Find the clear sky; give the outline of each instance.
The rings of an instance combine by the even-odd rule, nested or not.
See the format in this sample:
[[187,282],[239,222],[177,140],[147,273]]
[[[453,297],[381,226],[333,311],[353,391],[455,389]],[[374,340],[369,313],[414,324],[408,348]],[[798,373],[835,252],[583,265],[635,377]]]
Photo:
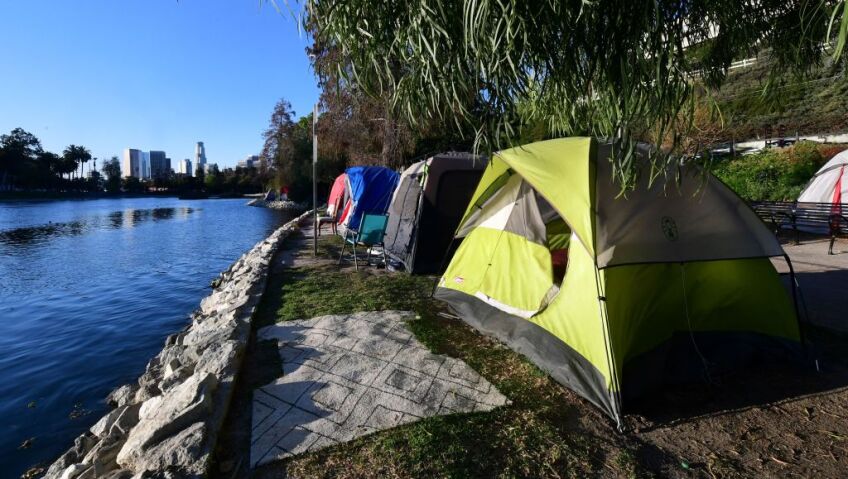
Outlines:
[[271,4],[255,0],[0,0],[0,135],[20,126],[38,136],[46,149],[60,153],[69,143],[87,146],[98,159],[120,154],[125,147],[166,151],[175,170],[177,160],[192,156],[195,141],[205,141],[208,162],[230,167],[249,154],[258,154],[262,145],[261,134],[278,99],[288,99],[298,116],[308,114],[319,93],[305,51],[308,40],[289,11],[278,12]]

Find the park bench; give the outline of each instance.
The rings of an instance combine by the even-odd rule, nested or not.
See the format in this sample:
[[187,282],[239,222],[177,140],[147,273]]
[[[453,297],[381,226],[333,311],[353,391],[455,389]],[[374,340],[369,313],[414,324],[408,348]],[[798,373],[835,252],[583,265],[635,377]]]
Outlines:
[[787,229],[793,230],[795,235],[795,244],[799,243],[801,230],[812,232],[827,232],[831,237],[829,245],[828,254],[832,256],[835,239],[839,236],[848,235],[848,203],[835,204],[831,203],[791,202],[761,201],[752,203],[752,207],[762,220],[771,226],[776,235],[782,230]]

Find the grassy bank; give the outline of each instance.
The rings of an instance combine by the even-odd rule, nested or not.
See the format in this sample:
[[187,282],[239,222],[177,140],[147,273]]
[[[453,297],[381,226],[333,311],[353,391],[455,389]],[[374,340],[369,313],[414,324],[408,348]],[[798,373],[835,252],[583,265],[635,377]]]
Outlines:
[[[418,314],[408,325],[418,339],[434,352],[462,359],[491,382],[512,401],[511,405],[489,412],[436,417],[361,438],[352,442],[263,467],[256,471],[255,477],[495,477],[582,477],[603,475],[634,477],[642,471],[635,458],[637,447],[625,437],[616,434],[611,423],[568,390],[561,387],[523,357],[494,341],[478,334],[459,320],[448,316],[442,304],[430,298],[434,278],[389,273],[371,268],[362,268],[357,273],[351,268],[339,269],[333,261],[323,264],[274,269],[257,313],[256,328],[279,322],[325,315],[389,309],[411,310]],[[271,381],[281,370],[274,342],[255,344],[248,358],[248,377],[243,389],[256,387]],[[322,257],[336,257],[340,243],[336,237],[323,237],[320,245]],[[242,417],[242,427],[249,429],[249,421]],[[248,401],[244,399],[240,407],[246,408]]]
[[724,85],[715,95],[715,99],[720,107],[726,123],[726,136],[728,140],[734,138],[738,141],[755,137],[790,136],[808,134],[835,133],[848,130],[848,79],[843,65],[829,62],[810,70],[807,76],[801,78],[790,72],[777,76],[771,86],[770,94],[764,94],[769,78],[769,70],[774,66],[766,55],[753,65],[731,71]]
[[[357,272],[341,271],[331,266],[296,268],[281,275],[279,293],[272,296],[274,314],[264,320],[283,321],[313,316],[385,309],[415,310],[417,318],[408,325],[416,337],[433,351],[462,359],[488,379],[513,401],[513,405],[488,413],[455,415],[432,418],[289,461],[284,467],[294,477],[379,477],[388,476],[411,477],[525,476],[542,476],[561,470],[565,476],[580,477],[599,472],[605,465],[627,475],[636,469],[632,462],[608,457],[611,451],[595,450],[589,433],[573,426],[578,410],[567,400],[568,393],[522,357],[488,339],[476,334],[460,321],[440,316],[443,307],[428,297],[433,285],[432,279],[399,274],[390,276],[370,270]],[[272,478],[280,466],[271,465],[259,472]]]

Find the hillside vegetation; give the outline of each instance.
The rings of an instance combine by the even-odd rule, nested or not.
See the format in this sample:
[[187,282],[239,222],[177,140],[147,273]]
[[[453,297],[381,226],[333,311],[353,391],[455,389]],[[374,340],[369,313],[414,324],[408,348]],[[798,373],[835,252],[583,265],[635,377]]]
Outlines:
[[848,77],[844,63],[828,63],[812,70],[807,77],[801,78],[788,73],[778,77],[771,87],[770,94],[764,94],[769,76],[770,62],[762,59],[752,66],[736,69],[729,74],[727,81],[714,95],[725,121],[726,140],[734,139],[738,141],[760,137],[793,136],[797,134],[841,133],[848,131]]
[[809,142],[800,142],[792,146],[780,149],[776,148],[764,150],[758,153],[720,161],[713,166],[713,173],[743,198],[749,201],[760,201],[764,200],[783,201],[795,200],[816,171],[835,155],[848,147],[848,145],[826,145]]

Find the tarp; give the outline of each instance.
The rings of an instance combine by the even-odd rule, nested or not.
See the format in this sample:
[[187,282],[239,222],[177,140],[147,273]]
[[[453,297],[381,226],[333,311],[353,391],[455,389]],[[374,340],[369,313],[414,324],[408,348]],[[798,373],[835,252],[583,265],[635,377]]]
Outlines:
[[848,203],[848,149],[835,156],[829,161],[818,171],[807,185],[798,198],[798,202],[839,203]]
[[346,209],[350,208],[343,220],[343,227],[354,229],[358,228],[362,217],[365,213],[374,214],[385,214],[389,206],[394,191],[399,181],[399,174],[389,168],[374,166],[357,166],[346,169],[347,178],[346,182],[349,195],[349,206],[346,204]]

